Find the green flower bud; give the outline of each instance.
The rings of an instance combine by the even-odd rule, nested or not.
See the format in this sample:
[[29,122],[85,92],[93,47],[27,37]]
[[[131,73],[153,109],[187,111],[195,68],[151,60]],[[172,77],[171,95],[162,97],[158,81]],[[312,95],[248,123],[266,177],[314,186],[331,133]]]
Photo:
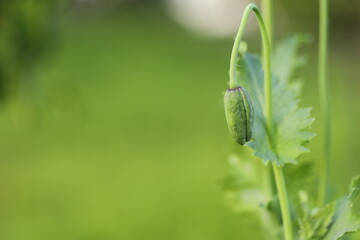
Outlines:
[[250,97],[248,93],[243,87],[237,87],[228,89],[224,97],[225,113],[228,126],[231,135],[235,140],[239,144],[243,145],[251,139],[252,133],[252,126],[254,114],[253,106]]

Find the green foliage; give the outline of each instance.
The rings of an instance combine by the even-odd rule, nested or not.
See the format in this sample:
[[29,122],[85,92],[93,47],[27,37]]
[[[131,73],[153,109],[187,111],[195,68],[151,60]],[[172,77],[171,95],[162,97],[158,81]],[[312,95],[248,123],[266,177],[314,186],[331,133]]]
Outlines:
[[298,99],[301,88],[300,82],[290,82],[289,79],[293,72],[303,61],[295,54],[304,38],[294,37],[281,43],[275,52],[274,59],[280,59],[277,56],[283,52],[287,52],[285,60],[292,64],[285,64],[279,60],[275,60],[272,83],[273,93],[273,115],[275,128],[274,135],[274,144],[270,143],[265,122],[264,83],[262,66],[259,58],[246,52],[242,49],[239,54],[238,71],[238,80],[240,85],[245,87],[249,92],[254,104],[255,113],[253,135],[253,140],[247,144],[255,151],[255,155],[261,158],[266,162],[271,161],[275,162],[280,165],[288,163],[296,163],[296,159],[303,153],[309,151],[303,145],[315,135],[308,131],[314,119],[310,117],[311,108],[300,108],[298,105]]
[[319,239],[327,233],[329,225],[331,224],[335,210],[335,203],[331,203],[320,209],[316,208],[310,210],[309,205],[309,201],[308,196],[306,192],[300,191],[299,195],[300,200],[301,216],[298,220],[299,230],[299,234],[300,240],[315,240]]
[[272,70],[277,77],[282,81],[289,81],[293,75],[294,71],[300,67],[302,67],[306,62],[306,58],[298,54],[298,50],[304,43],[308,43],[310,40],[310,36],[303,34],[297,34],[284,39],[278,44],[274,50],[272,57]]
[[258,211],[258,207],[264,206],[265,202],[265,196],[262,190],[261,176],[261,172],[259,168],[254,164],[250,161],[246,161],[245,159],[240,159],[235,155],[231,155],[229,159],[230,167],[230,173],[227,177],[222,180],[222,186],[226,194],[226,197],[230,204],[232,208],[236,211],[244,213],[245,212],[249,212]]
[[[316,206],[313,192],[316,181],[316,174],[314,174],[314,163],[309,161],[297,161],[298,157],[309,150],[303,146],[315,135],[308,131],[314,119],[310,117],[310,108],[300,108],[298,104],[301,85],[299,81],[294,82],[289,80],[293,77],[295,70],[304,64],[305,58],[298,55],[298,48],[310,38],[304,35],[297,35],[283,40],[275,50],[273,56],[272,74],[273,102],[273,115],[275,126],[275,141],[272,145],[269,140],[265,122],[264,83],[262,65],[259,57],[247,53],[245,48],[240,48],[237,72],[239,84],[247,89],[253,101],[255,112],[253,132],[253,140],[246,144],[252,148],[257,156],[266,162],[271,161],[281,165],[288,163],[297,163],[286,165],[285,177],[287,181],[287,187],[291,205],[291,217],[295,223],[293,227],[297,229],[297,240],[326,240],[349,239],[351,233],[356,232],[360,227],[360,176],[353,178],[348,196],[323,206]],[[230,161],[232,170],[230,176],[223,181],[223,186],[233,208],[242,213],[252,213],[270,220],[263,223],[263,229],[270,234],[267,239],[279,239],[278,228],[282,225],[278,199],[275,191],[269,198],[266,185],[258,179],[265,178],[264,168],[255,161],[241,160],[233,156]],[[269,226],[275,228],[270,231]]]
[[0,4],[0,21],[2,34],[0,36],[0,98],[1,98],[15,93],[11,92],[22,88],[20,87],[25,81],[32,82],[33,72],[39,62],[56,44],[56,39],[60,15],[64,6],[70,1],[66,0],[54,0],[50,1],[36,0],[3,0]]
[[350,187],[350,191],[349,195],[345,198],[338,200],[335,214],[333,223],[329,231],[323,239],[326,240],[332,240],[343,239],[347,234],[355,232],[360,229],[360,175],[353,178]]
[[281,232],[281,225],[279,219],[278,209],[273,209],[272,202],[267,199],[266,193],[262,190],[264,189],[263,174],[264,167],[261,162],[256,162],[252,159],[240,158],[236,155],[229,156],[230,172],[228,176],[221,181],[221,183],[225,197],[231,209],[240,214],[246,216],[248,220],[253,219],[250,217],[254,217],[259,220],[262,227],[265,232],[268,239],[277,239]]
[[316,181],[316,175],[315,171],[316,169],[313,162],[306,160],[302,160],[295,164],[289,164],[286,166],[284,174],[286,179],[287,184],[287,188],[290,199],[292,202],[297,203],[298,199],[299,191],[300,189],[305,191],[308,193],[313,193],[316,186],[317,185],[313,183]]

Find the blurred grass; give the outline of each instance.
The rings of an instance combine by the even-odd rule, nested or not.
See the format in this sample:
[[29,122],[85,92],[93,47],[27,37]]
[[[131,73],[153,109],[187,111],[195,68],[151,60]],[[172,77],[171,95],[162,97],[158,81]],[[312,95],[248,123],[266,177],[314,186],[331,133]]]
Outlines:
[[[195,38],[178,27],[165,16],[142,12],[123,12],[117,16],[67,16],[62,19],[60,45],[56,56],[45,59],[35,72],[33,84],[34,93],[25,91],[24,96],[1,108],[0,123],[1,138],[0,187],[0,239],[12,240],[65,239],[146,239],[150,240],[173,239],[242,239],[246,236],[256,239],[266,239],[265,235],[259,231],[254,223],[248,223],[249,216],[240,216],[231,212],[223,202],[218,180],[227,174],[227,158],[229,153],[238,147],[228,137],[222,106],[222,93],[226,88],[229,56],[232,40],[207,41]],[[356,60],[350,58],[340,50],[331,63],[332,96],[335,131],[333,178],[334,185],[340,193],[345,192],[345,187],[351,176],[359,172],[360,164],[358,160],[360,132],[356,126],[360,116],[357,106],[359,85],[354,76],[347,71],[348,64],[356,65]],[[309,48],[310,66],[298,75],[305,75],[307,80],[304,89],[303,106],[314,106],[314,114],[318,117],[316,79],[313,48]],[[303,157],[315,159],[319,156],[320,136],[310,146],[313,152]],[[321,129],[317,121],[313,130]]]

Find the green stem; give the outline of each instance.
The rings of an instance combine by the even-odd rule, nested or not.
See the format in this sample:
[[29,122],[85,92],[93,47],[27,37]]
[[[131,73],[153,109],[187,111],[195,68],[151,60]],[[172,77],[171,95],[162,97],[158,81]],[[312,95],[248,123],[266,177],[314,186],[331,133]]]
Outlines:
[[320,161],[320,176],[318,198],[318,203],[321,207],[325,203],[326,199],[327,185],[328,179],[329,167],[331,155],[331,126],[329,108],[328,103],[327,80],[327,59],[328,25],[328,0],[320,0],[319,25],[319,48],[318,71],[319,91],[321,111],[323,123],[324,140],[323,145],[323,155]]
[[[270,45],[270,49],[272,49],[273,28],[272,25],[272,0],[262,0],[261,5],[261,7],[268,35]],[[268,194],[268,198],[271,199],[274,193],[275,195],[276,193],[276,187],[275,183],[274,174],[270,165],[264,165],[265,171],[266,171],[265,176],[266,185],[265,186]],[[262,57],[264,63],[265,61],[265,55],[263,50],[262,52]]]
[[[274,149],[275,147],[274,140],[275,142],[273,126],[272,105],[271,61],[271,46],[267,30],[264,22],[259,10],[255,4],[249,4],[245,9],[234,43],[231,55],[230,66],[230,88],[234,88],[238,86],[238,83],[236,79],[236,66],[239,47],[242,40],[249,17],[251,12],[254,12],[258,22],[262,39],[262,47],[264,62],[263,61],[264,77],[264,82],[265,108],[266,124],[268,131],[269,140]],[[273,166],[274,172],[281,209],[284,229],[285,240],[293,240],[291,217],[287,197],[285,182],[282,172],[282,168],[274,163]]]
[[270,44],[271,46],[272,44],[272,37],[273,33],[272,22],[272,0],[262,0],[261,5],[264,18],[264,22],[265,22],[268,33]]
[[238,86],[238,83],[236,79],[236,71],[238,50],[243,37],[248,20],[251,12],[253,11],[257,19],[259,25],[262,38],[262,46],[264,53],[264,67],[265,89],[265,96],[266,106],[265,113],[267,120],[267,126],[272,126],[272,100],[271,81],[270,58],[270,44],[265,25],[262,17],[259,10],[255,4],[249,4],[245,9],[243,15],[234,43],[231,55],[230,66],[230,88],[234,88]]
[[291,219],[289,203],[287,195],[286,187],[282,167],[276,164],[277,163],[272,163],[273,167],[277,189],[280,204],[283,223],[284,227],[284,231],[285,239],[289,240],[293,240],[293,235]]

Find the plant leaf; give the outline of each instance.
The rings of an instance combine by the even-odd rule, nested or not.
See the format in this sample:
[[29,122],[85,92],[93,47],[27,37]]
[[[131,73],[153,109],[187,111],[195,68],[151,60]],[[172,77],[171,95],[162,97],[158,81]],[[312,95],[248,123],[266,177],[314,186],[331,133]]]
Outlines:
[[230,172],[228,176],[221,181],[225,197],[232,210],[242,215],[248,221],[252,221],[251,217],[256,217],[262,227],[262,231],[266,234],[266,239],[278,239],[282,234],[282,230],[280,222],[276,213],[269,209],[269,201],[263,191],[264,184],[262,176],[264,168],[263,164],[259,161],[253,161],[253,159],[241,158],[236,155],[231,155],[229,159],[230,167]]
[[[273,101],[273,118],[275,130],[275,149],[271,148],[268,138],[265,120],[264,83],[263,72],[259,57],[246,53],[243,48],[239,53],[237,77],[239,84],[247,89],[253,101],[255,111],[253,133],[253,141],[246,144],[254,150],[255,155],[261,158],[266,162],[271,161],[275,162],[280,165],[287,163],[296,163],[296,158],[309,150],[302,145],[308,141],[315,135],[307,131],[314,120],[310,115],[310,108],[299,108],[298,103],[298,97],[302,86],[297,82],[288,83],[289,79],[284,78],[289,77],[293,71],[294,67],[299,65],[299,60],[294,60],[295,64],[285,64],[281,67],[274,67],[279,71],[286,71],[286,73],[281,74],[281,78],[272,75]],[[298,47],[294,46],[288,47],[288,51],[296,52]],[[295,57],[295,53],[287,55]],[[285,47],[280,45],[280,49]],[[278,54],[285,50],[281,50]]]
[[330,225],[332,221],[334,215],[336,203],[335,202],[331,203],[320,209],[316,208],[309,211],[309,207],[308,198],[306,192],[300,191],[300,204],[302,207],[303,216],[298,219],[299,230],[299,234],[300,240],[318,240],[327,233]]
[[329,231],[323,240],[333,240],[342,239],[346,235],[350,233],[354,233],[360,229],[360,175],[353,178],[350,187],[350,193],[347,198],[344,198],[338,201],[338,203],[335,215],[335,219]]
[[284,172],[285,179],[287,184],[287,190],[289,197],[290,202],[293,202],[295,206],[298,202],[299,189],[306,191],[310,195],[315,192],[317,184],[313,184],[316,182],[316,172],[315,162],[313,161],[303,159],[296,164],[289,164],[285,167]]
[[302,66],[306,63],[306,58],[297,54],[298,49],[305,43],[310,42],[310,36],[306,34],[297,34],[284,39],[280,42],[276,47],[273,53],[272,58],[272,72],[277,76],[278,76],[281,81],[288,81],[292,77],[294,70],[295,70]]
[[237,212],[244,213],[254,212],[258,212],[260,207],[265,205],[266,200],[263,192],[261,188],[261,178],[258,176],[262,174],[257,167],[253,163],[253,161],[246,161],[245,159],[241,159],[235,155],[231,155],[229,158],[230,168],[230,172],[228,176],[221,181],[222,186],[228,203],[229,203],[231,208]]

